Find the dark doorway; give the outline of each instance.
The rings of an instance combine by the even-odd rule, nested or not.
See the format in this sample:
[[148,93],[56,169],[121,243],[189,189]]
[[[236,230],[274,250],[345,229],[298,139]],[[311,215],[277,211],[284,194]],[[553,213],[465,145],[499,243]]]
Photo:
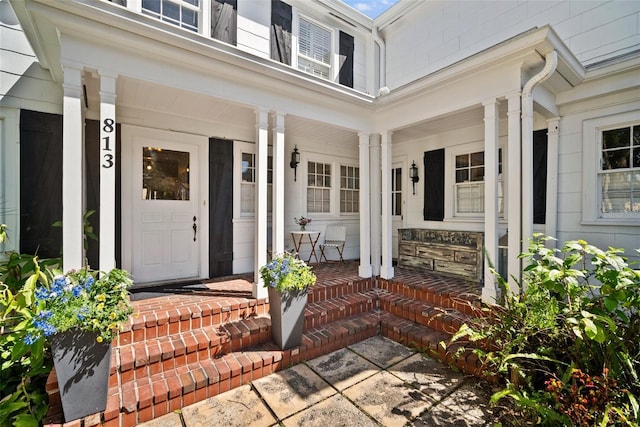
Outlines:
[[233,250],[233,226],[232,222],[233,212],[233,141],[222,139],[210,138],[209,143],[209,221],[210,225],[209,248],[209,276],[213,278],[232,274]]

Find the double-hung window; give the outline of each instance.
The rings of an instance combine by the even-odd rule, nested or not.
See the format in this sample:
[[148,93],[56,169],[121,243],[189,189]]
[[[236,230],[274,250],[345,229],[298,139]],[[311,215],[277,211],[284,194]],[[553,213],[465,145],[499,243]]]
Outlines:
[[200,0],[142,0],[142,13],[153,16],[161,20],[191,31],[198,32],[198,17],[200,6]]
[[332,32],[316,24],[307,19],[300,17],[299,22],[298,45],[298,68],[303,71],[325,79],[331,79]]
[[455,160],[455,194],[456,214],[465,215],[470,215],[484,213],[484,151],[465,154],[456,155]]
[[640,122],[633,125],[611,129],[602,130],[601,134],[600,155],[600,169],[598,175],[598,183],[601,203],[600,208],[602,217],[609,218],[640,217]]
[[341,169],[340,184],[340,209],[341,213],[355,213],[359,212],[359,168],[354,166],[347,166],[343,165],[339,168]]
[[[256,155],[253,153],[242,152],[241,159],[242,164],[241,168],[242,174],[241,185],[240,208],[242,216],[250,216],[255,215],[255,205],[256,187],[255,183],[256,167]],[[269,213],[272,212],[272,156],[268,156],[267,189],[267,208]]]
[[392,204],[392,216],[402,216],[402,167],[392,168],[391,176],[392,180],[391,188]]
[[314,162],[309,161],[307,165],[307,213],[331,213],[331,164],[328,163]]

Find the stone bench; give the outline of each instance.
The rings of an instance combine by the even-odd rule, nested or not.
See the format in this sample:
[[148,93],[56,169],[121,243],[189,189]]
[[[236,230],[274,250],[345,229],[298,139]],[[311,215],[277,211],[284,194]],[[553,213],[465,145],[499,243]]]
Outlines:
[[477,232],[421,229],[417,228],[399,229],[398,266],[422,269],[463,278],[477,282],[482,282],[483,276],[483,233]]

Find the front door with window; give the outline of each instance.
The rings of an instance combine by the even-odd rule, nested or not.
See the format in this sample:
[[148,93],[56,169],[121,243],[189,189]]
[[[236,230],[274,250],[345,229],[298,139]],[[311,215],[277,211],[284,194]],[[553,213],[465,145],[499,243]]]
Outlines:
[[123,236],[123,244],[130,240],[130,268],[136,284],[198,277],[200,273],[200,260],[203,219],[199,207],[199,201],[202,197],[199,171],[202,153],[199,138],[193,141],[193,136],[153,131],[145,135],[135,133],[131,135],[129,151],[130,172],[130,227],[123,227],[124,232],[130,231],[130,236]]

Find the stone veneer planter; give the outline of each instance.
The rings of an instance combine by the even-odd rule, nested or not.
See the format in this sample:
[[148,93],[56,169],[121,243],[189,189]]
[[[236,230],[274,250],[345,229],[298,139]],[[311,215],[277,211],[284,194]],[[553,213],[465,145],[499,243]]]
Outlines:
[[477,282],[481,282],[483,277],[483,233],[477,232],[438,230],[412,228],[399,230],[399,237],[398,266],[422,269],[463,278]]

